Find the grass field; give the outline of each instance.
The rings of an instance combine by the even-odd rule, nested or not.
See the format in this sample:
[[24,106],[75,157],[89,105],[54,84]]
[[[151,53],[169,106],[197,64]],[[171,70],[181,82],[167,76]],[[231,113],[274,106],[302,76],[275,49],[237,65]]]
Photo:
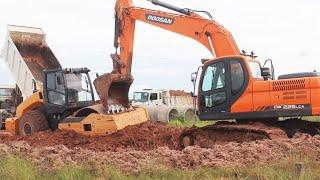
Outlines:
[[190,127],[194,126],[198,127],[202,127],[214,124],[216,122],[212,121],[186,121],[182,120],[182,118],[174,120],[173,120],[169,122],[169,125],[177,127]]
[[231,168],[211,168],[209,169],[205,168],[193,170],[183,170],[160,168],[155,168],[155,167],[134,173],[123,172],[115,168],[108,166],[101,170],[94,169],[94,168],[70,166],[65,166],[55,170],[50,171],[41,169],[35,169],[30,162],[18,157],[2,156],[0,162],[0,179],[24,179],[28,180],[39,179],[112,179],[116,180],[135,179],[182,179],[186,180],[191,179],[223,179],[221,178],[229,179],[320,179],[320,170],[313,161],[307,160],[304,161],[306,168],[300,175],[297,172],[295,163],[290,161],[283,162],[276,165],[270,166],[239,167]]

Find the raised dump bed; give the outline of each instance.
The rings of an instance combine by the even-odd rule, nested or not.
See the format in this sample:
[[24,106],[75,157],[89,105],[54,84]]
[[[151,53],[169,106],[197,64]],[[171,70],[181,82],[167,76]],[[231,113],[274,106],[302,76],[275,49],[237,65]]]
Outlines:
[[42,88],[43,78],[43,70],[48,69],[53,69],[62,68],[59,62],[47,44],[45,40],[46,36],[44,32],[41,28],[8,25],[8,30],[7,37],[1,55],[8,66],[17,84],[21,91],[23,98],[25,99],[32,95],[34,91]]

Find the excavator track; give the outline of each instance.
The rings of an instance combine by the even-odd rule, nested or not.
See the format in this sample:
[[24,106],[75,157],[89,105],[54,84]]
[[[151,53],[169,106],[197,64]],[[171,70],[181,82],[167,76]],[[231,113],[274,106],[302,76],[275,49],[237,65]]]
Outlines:
[[199,146],[205,148],[209,148],[217,144],[225,144],[231,142],[235,142],[240,143],[268,139],[284,139],[293,137],[298,132],[302,133],[306,133],[312,135],[320,134],[320,128],[319,123],[313,122],[309,122],[298,119],[291,119],[283,121],[263,120],[251,121],[231,122],[225,121],[217,122],[216,124],[200,128],[194,127],[185,130],[181,135],[179,139],[179,144],[182,149],[188,146]]

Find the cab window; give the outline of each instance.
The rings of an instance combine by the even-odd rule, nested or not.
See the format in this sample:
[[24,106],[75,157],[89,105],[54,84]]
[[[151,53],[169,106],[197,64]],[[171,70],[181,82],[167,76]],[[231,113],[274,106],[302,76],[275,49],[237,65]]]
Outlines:
[[230,62],[231,72],[231,91],[233,95],[234,95],[240,92],[244,84],[244,71],[240,62],[241,61],[236,61],[234,60]]
[[259,62],[255,61],[249,61],[250,70],[251,70],[253,78],[256,79],[260,79],[264,80],[263,79],[261,72],[261,67]]
[[150,95],[150,99],[151,101],[159,99],[158,98],[158,94],[156,93],[151,93]]
[[211,64],[213,65],[208,66],[205,72],[205,73],[202,84],[202,91],[205,92],[214,90],[221,89],[225,87],[225,66],[223,62],[218,62],[220,63]]

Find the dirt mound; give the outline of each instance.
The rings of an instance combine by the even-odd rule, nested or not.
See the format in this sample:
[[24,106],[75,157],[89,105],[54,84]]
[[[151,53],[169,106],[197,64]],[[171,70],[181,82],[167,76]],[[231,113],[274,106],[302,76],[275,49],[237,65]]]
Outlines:
[[175,150],[178,145],[178,139],[183,129],[179,128],[170,127],[163,123],[153,122],[149,122],[134,126],[130,126],[113,134],[101,136],[88,137],[88,136],[81,135],[71,131],[58,131],[60,130],[54,132],[48,131],[37,133],[31,136],[24,137],[18,136],[10,137],[0,136],[0,142],[17,141],[25,141],[29,144],[34,147],[41,147],[50,146],[63,145],[69,148],[79,147],[91,150],[98,151],[122,151],[129,148],[139,150],[149,150],[165,146]]
[[183,128],[171,127],[166,124],[158,122],[149,122],[134,126],[130,126],[113,134],[91,137],[78,134],[72,131],[48,131],[37,133],[31,136],[24,137],[18,136],[9,137],[4,135],[0,135],[0,142],[6,143],[12,141],[25,141],[33,147],[45,147],[50,146],[63,145],[70,149],[77,148],[87,149],[100,152],[111,151],[121,152],[127,149],[131,149],[144,151],[153,150],[163,146],[173,150],[180,150],[184,147],[191,145],[192,146],[198,146],[204,148],[209,148],[214,147],[217,145],[224,145],[231,142],[238,143],[242,143],[258,141],[262,141],[268,139],[287,139],[297,133],[303,133],[312,135],[319,134],[318,124],[299,120],[290,120],[278,122],[269,126],[270,122],[266,123],[257,122],[251,123],[240,123],[236,124],[233,122],[219,122],[214,125],[208,126],[200,129],[195,127],[185,129]]
[[169,92],[171,96],[191,96],[191,93],[186,92],[182,90],[170,90]]
[[316,166],[320,165],[320,136],[312,136],[304,134],[300,134],[291,139],[283,139],[256,141],[241,143],[230,142],[224,145],[218,144],[210,148],[201,148],[197,146],[188,147],[181,151],[167,148],[169,147],[161,147],[148,151],[135,150],[130,148],[119,152],[110,151],[100,152],[84,149],[78,147],[71,149],[63,145],[59,145],[48,147],[33,147],[24,141],[13,141],[6,144],[0,144],[0,152],[7,154],[19,154],[29,159],[38,167],[50,169],[56,168],[68,164],[84,164],[94,168],[94,169],[105,168],[106,165],[112,165],[126,171],[139,171],[143,169],[154,168],[166,168],[191,169],[201,167],[226,167],[247,166],[274,164],[285,161],[289,162],[298,162],[310,159],[314,160]]
[[[246,134],[233,133],[214,131],[205,139],[199,143],[181,150],[177,148],[180,135],[184,132],[184,128],[175,128],[162,123],[148,122],[140,125],[128,127],[116,133],[108,135],[92,137],[84,136],[71,131],[41,132],[29,137],[10,136],[0,135],[0,153],[11,154],[18,154],[31,160],[36,166],[50,169],[62,166],[68,164],[83,164],[91,166],[94,168],[105,168],[106,165],[112,165],[126,171],[138,171],[152,167],[167,168],[177,168],[181,169],[203,167],[223,167],[246,166],[258,164],[267,164],[276,163],[280,161],[302,161],[309,158],[320,164],[320,135],[313,136],[299,132],[294,135],[291,139],[287,138],[278,138],[270,140],[253,136]],[[206,140],[211,140],[215,141],[208,146]],[[258,123],[253,128],[266,126]]]

